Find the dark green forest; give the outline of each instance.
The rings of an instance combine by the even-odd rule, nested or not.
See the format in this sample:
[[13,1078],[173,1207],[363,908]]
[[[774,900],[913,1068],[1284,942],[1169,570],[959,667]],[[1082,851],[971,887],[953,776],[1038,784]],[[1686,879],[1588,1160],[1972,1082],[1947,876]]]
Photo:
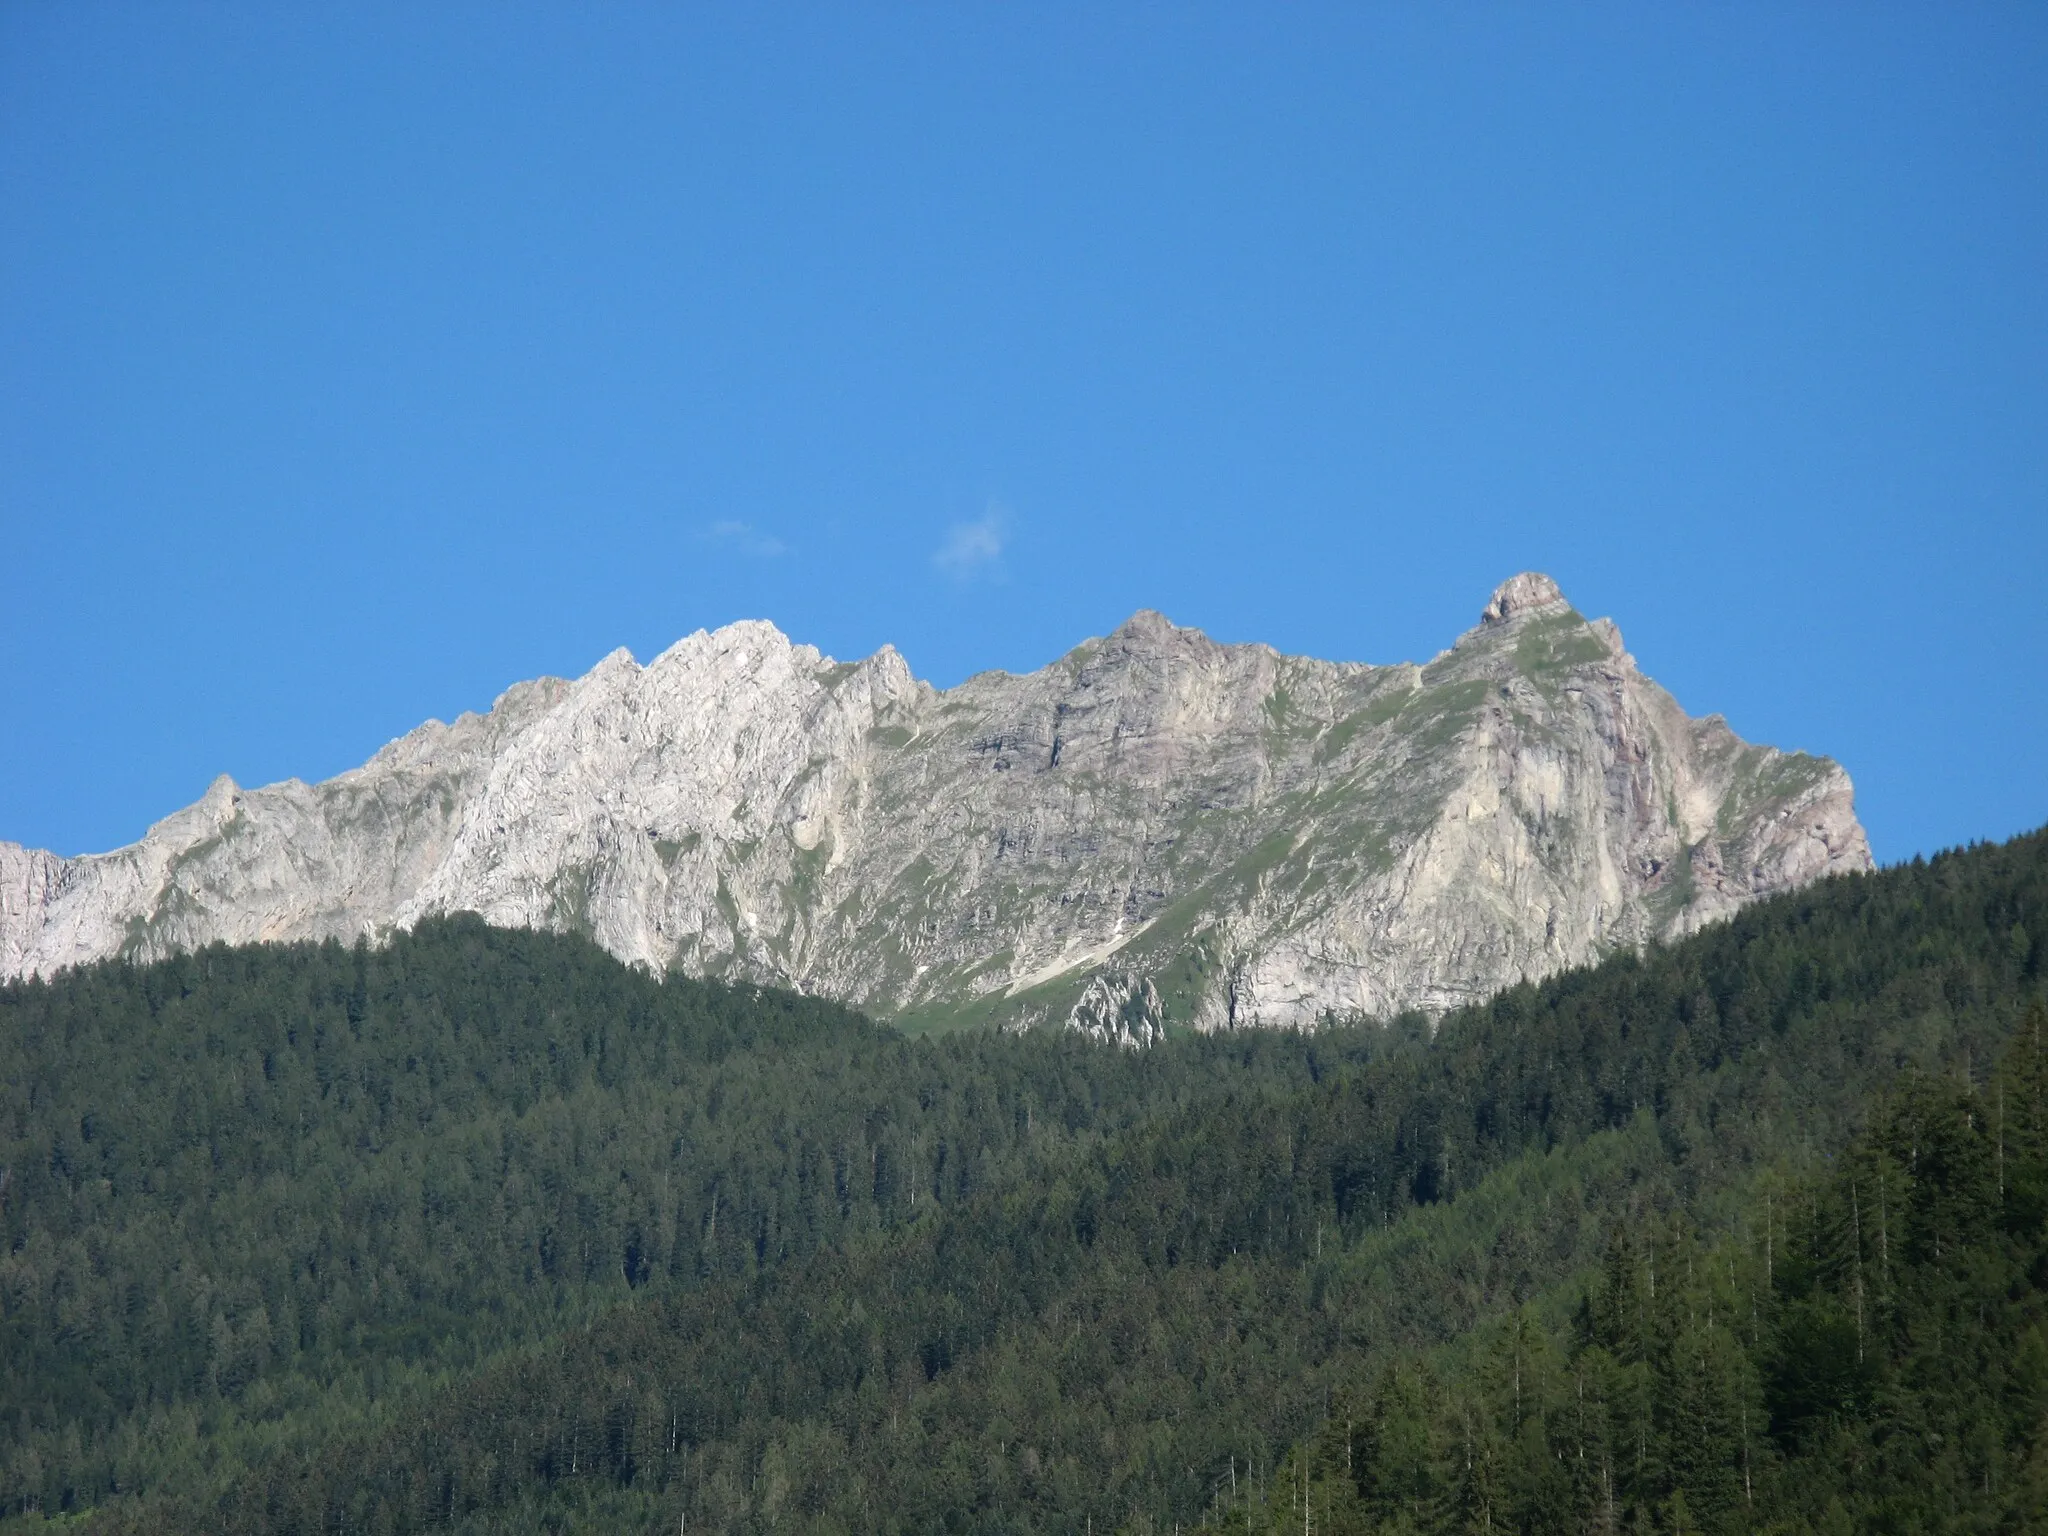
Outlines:
[[815,998],[645,976],[580,940],[436,920],[384,947],[221,947],[145,967],[110,964],[0,989],[0,1507],[25,1531],[62,1518],[98,1531],[963,1530],[2027,1530],[2047,1497],[2048,1068],[2040,1001],[2048,923],[2048,834],[1812,886],[1682,942],[1515,989],[1454,1015],[1173,1040],[1137,1053],[1052,1034],[910,1039]]

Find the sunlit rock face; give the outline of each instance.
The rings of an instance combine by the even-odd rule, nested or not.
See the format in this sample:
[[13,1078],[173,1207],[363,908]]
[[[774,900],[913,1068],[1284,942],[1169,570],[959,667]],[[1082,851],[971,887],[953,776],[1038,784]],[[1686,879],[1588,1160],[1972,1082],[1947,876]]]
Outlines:
[[1847,775],[1830,760],[1742,743],[1718,716],[1695,720],[1638,670],[1611,622],[1581,618],[1547,577],[1525,573],[1498,588],[1475,627],[1427,665],[1333,663],[1218,643],[1146,611],[1034,674],[985,673],[947,691],[917,681],[894,649],[841,664],[757,621],[687,637],[644,667],[618,651],[582,678],[515,685],[484,715],[426,724],[336,780],[242,790],[225,778],[129,848],[70,860],[0,842],[0,976],[40,975],[105,956],[153,957],[210,941],[380,937],[432,913],[472,911],[495,923],[580,931],[631,963],[802,988],[921,1024],[1070,1022],[1102,1037],[1143,1042],[1169,1027],[1303,1026],[1327,1015],[1443,1009],[1627,946],[1686,933],[1764,895],[1872,864]]

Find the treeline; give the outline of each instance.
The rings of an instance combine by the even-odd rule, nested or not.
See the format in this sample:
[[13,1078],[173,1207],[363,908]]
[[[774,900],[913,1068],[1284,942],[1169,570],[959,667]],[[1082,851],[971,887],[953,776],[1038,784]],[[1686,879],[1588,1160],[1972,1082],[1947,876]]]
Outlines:
[[[1906,1068],[1976,1096],[2040,982],[2048,908],[2048,838],[2038,836],[1809,889],[1688,941],[1511,992],[1428,1030],[1416,1019],[1321,1034],[1177,1041],[1140,1055],[1047,1038],[908,1042],[811,1000],[647,981],[568,941],[441,924],[385,950],[222,951],[142,972],[111,967],[0,997],[64,1041],[80,1084],[171,1057],[217,1075],[222,1053],[202,1043],[144,1051],[145,1031],[84,1038],[110,996],[177,993],[189,1040],[255,1038],[311,1011],[379,1041],[384,1064],[434,1060],[431,1092],[361,1075],[294,1100],[332,1176],[301,1204],[282,1161],[205,1188],[268,1189],[275,1204],[199,1219],[211,1196],[165,1207],[175,1269],[273,1277],[282,1300],[329,1283],[324,1264],[263,1268],[294,1252],[256,1214],[318,1212],[361,1184],[389,1180],[378,1234],[337,1222],[335,1240],[405,1281],[374,1292],[350,1278],[352,1314],[403,1329],[418,1275],[446,1315],[413,1338],[318,1328],[245,1382],[176,1371],[107,1326],[90,1346],[66,1322],[70,1296],[119,1297],[90,1256],[162,1197],[95,1211],[89,1173],[50,1171],[33,1204],[7,1196],[10,1260],[42,1243],[80,1245],[74,1280],[6,1291],[6,1325],[78,1380],[65,1398],[32,1369],[7,1375],[12,1508],[100,1507],[97,1529],[240,1531],[629,1529],[1064,1530],[1271,1517],[1304,1478],[1311,1521],[1460,1521],[1478,1507],[1501,1528],[1547,1529],[1515,1503],[1531,1419],[1470,1418],[1497,1405],[1462,1375],[1504,1327],[1518,1332],[1537,1406],[1601,1349],[1666,1413],[1678,1266],[1742,1290],[1750,1233],[1769,1233],[1759,1318],[1798,1273],[1799,1199]],[[1670,1442],[1609,1476],[1615,1517],[1698,1523],[1726,1512],[1674,1472]],[[1635,1342],[1572,1319],[1580,1278],[1603,1270],[1657,1277],[1663,1312],[1631,1314]],[[1356,1467],[1396,1465],[1375,1448],[1421,1437],[1429,1498],[1374,1506]],[[1750,1499],[1788,1455],[1771,1398],[1737,1401]],[[319,986],[239,1010],[209,990],[207,963],[252,978],[318,972]],[[1481,1507],[1444,1481],[1459,1412],[1494,1450]],[[63,1111],[10,1107],[14,1147],[77,1120],[77,1092]],[[505,1124],[553,1115],[558,1136],[507,1159]],[[130,1090],[131,1118],[170,1113],[147,1083]],[[230,1125],[251,1101],[235,1086],[208,1113]],[[1760,1176],[1783,1183],[1766,1221],[1752,1211]],[[495,1128],[466,1163],[454,1153],[479,1117]],[[472,1257],[445,1263],[432,1250],[452,1234]]]

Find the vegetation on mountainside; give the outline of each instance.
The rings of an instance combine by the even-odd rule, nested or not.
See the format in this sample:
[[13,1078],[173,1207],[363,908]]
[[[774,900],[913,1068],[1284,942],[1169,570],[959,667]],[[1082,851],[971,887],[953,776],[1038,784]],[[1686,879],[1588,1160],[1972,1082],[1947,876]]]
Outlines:
[[1578,1312],[1562,1325],[1526,1306],[1490,1323],[1461,1347],[1406,1357],[1351,1377],[1313,1433],[1289,1452],[1271,1478],[1214,1500],[1204,1529],[1340,1533],[1501,1531],[1917,1532],[2036,1530],[2048,1523],[2048,1009],[2038,1003],[1987,1085],[1910,1074],[1841,1159],[1805,1179],[1759,1179],[1734,1230],[1714,1231],[1683,1215],[1613,1229],[1601,1266],[1581,1284]]
[[[1184,1041],[1141,1055],[1048,1038],[905,1041],[814,1000],[646,980],[571,941],[438,923],[384,951],[236,950],[0,990],[0,1028],[24,1064],[5,1086],[0,1494],[14,1512],[94,1508],[102,1530],[568,1529],[1059,1530],[1214,1522],[1340,1529],[1582,1528],[1742,1529],[1771,1520],[1981,1528],[2023,1506],[2040,1406],[2032,1365],[2048,1153],[2016,1119],[2041,1071],[2022,1051],[1996,1063],[2040,984],[2048,922],[2048,837],[2038,835],[1787,896],[1683,943],[1513,991],[1442,1021]],[[1882,1214],[1873,1240],[1865,1183],[1882,1172]],[[1968,1384],[1993,1383],[1994,1407],[1965,1413]]]
[[839,1006],[782,992],[655,978],[622,966],[585,940],[434,920],[387,947],[216,947],[143,968],[110,964],[0,990],[0,1031],[12,1064],[0,1092],[0,1496],[9,1510],[81,1508],[119,1490],[190,1482],[196,1469],[262,1455],[281,1436],[324,1437],[335,1423],[379,1416],[404,1392],[595,1316],[634,1296],[749,1278],[820,1248],[919,1221],[982,1190],[1011,1184],[1175,1102],[1221,1091],[1213,1061],[1227,1053],[1235,1088],[1283,1093],[1374,1042],[1259,1035],[1151,1061],[1057,1035],[911,1042]]

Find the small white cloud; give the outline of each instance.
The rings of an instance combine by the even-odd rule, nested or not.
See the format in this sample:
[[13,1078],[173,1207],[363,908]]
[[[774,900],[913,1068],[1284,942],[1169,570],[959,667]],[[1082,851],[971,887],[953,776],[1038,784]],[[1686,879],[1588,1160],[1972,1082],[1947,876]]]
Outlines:
[[980,519],[955,524],[949,529],[944,543],[932,558],[935,566],[958,579],[966,579],[993,566],[1000,559],[1006,539],[1007,519],[999,508],[991,507]]
[[744,555],[759,558],[774,558],[785,553],[788,547],[782,539],[760,532],[744,521],[726,519],[713,522],[700,531],[699,537],[702,541],[718,545]]

